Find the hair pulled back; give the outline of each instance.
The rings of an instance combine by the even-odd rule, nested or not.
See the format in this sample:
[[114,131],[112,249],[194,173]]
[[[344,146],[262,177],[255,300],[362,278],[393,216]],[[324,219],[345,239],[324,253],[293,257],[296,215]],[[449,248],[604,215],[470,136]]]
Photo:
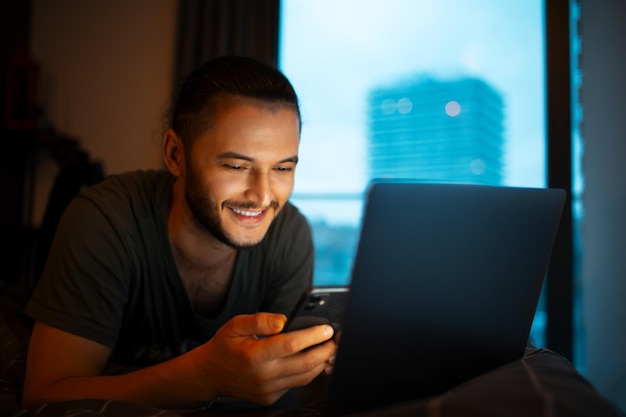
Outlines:
[[256,99],[266,103],[290,107],[294,112],[300,121],[300,113],[297,95],[293,87],[289,81],[278,69],[251,58],[236,56],[224,56],[208,61],[181,81],[173,98],[171,107],[168,114],[168,124],[178,135],[187,149],[192,142],[210,127],[218,107],[225,102],[234,98]]

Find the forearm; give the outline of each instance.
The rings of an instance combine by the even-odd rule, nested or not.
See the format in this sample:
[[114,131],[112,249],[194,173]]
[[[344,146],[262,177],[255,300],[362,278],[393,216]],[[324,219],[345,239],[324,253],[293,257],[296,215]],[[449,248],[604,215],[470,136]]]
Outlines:
[[32,408],[46,402],[54,402],[77,399],[98,398],[136,402],[164,409],[185,408],[194,408],[216,397],[214,388],[209,385],[205,376],[200,374],[203,370],[198,366],[198,356],[200,352],[191,351],[186,354],[162,363],[124,374],[112,376],[85,376],[67,377],[43,386],[25,386],[22,405],[26,408]]
[[[279,314],[260,313],[253,315],[236,316],[221,327],[212,339],[187,353],[163,363],[118,376],[100,376],[110,354],[110,348],[41,324],[36,325],[31,338],[23,398],[23,407],[31,408],[45,402],[92,398],[132,401],[165,409],[194,408],[219,396],[226,396],[267,405],[273,403],[291,388],[306,385],[324,370],[328,360],[335,352],[336,346],[332,339],[333,331],[331,326],[317,326],[307,329],[281,333],[287,318]],[[51,352],[46,346],[57,346]]]

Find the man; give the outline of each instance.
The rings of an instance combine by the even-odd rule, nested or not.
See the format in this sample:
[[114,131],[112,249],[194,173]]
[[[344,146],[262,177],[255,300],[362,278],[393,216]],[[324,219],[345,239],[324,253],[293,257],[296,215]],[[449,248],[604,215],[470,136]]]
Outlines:
[[[133,401],[163,408],[197,407],[222,395],[265,404],[273,403],[292,387],[306,385],[331,365],[336,347],[331,326],[324,325],[291,332],[281,332],[287,315],[311,280],[313,259],[311,232],[304,218],[288,201],[293,188],[300,136],[300,116],[297,97],[288,80],[277,70],[247,58],[225,57],[210,61],[184,80],[173,102],[169,128],[164,136],[163,156],[168,171],[140,171],[112,177],[78,195],[67,209],[59,225],[44,273],[26,310],[35,320],[28,356],[22,406],[32,407],[40,403],[82,398],[103,398]],[[125,372],[113,373],[113,364],[121,365]]]

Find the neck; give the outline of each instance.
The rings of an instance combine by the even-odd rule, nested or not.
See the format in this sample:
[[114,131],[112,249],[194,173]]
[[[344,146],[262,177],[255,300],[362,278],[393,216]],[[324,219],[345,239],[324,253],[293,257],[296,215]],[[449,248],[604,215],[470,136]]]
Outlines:
[[220,309],[226,299],[237,254],[237,250],[221,242],[196,224],[182,194],[185,190],[180,179],[175,182],[168,221],[169,240],[180,277],[188,297],[196,312],[204,316],[210,316]]
[[206,230],[197,225],[183,195],[184,191],[184,185],[181,179],[177,179],[174,186],[168,221],[168,234],[173,253],[180,269],[201,270],[211,269],[221,265],[233,259],[236,254],[237,250],[221,242]]

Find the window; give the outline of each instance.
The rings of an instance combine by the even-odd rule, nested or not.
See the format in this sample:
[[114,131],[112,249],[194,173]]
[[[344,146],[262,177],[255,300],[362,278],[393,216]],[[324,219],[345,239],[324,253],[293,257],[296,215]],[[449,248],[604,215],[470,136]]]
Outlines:
[[[347,284],[356,245],[364,191],[370,179],[378,177],[409,177],[432,181],[448,181],[484,184],[542,187],[546,185],[545,86],[543,0],[519,0],[504,2],[496,0],[390,0],[386,1],[340,0],[283,0],[281,8],[280,66],[293,83],[300,97],[303,123],[300,161],[292,200],[308,217],[313,228],[316,251],[316,283]],[[545,312],[540,303],[531,335],[535,344],[544,345]]]

